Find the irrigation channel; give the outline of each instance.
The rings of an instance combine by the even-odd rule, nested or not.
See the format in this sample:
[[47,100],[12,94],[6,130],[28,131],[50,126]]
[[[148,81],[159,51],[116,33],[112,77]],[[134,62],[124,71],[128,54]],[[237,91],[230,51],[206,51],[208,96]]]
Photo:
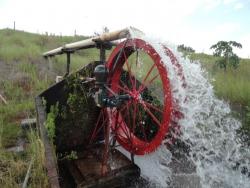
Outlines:
[[[135,163],[140,167],[142,176],[151,182],[147,187],[188,187],[239,188],[246,188],[250,187],[250,149],[246,147],[237,134],[237,130],[241,127],[241,123],[236,119],[231,116],[231,111],[229,105],[215,96],[212,86],[208,79],[208,75],[198,62],[191,62],[187,59],[182,58],[182,54],[178,53],[176,48],[157,39],[150,38],[140,33],[131,30],[132,37],[140,38],[152,45],[160,55],[164,63],[167,70],[170,81],[172,93],[174,100],[178,102],[180,112],[183,114],[183,118],[179,119],[180,130],[181,134],[177,138],[181,144],[174,149],[178,154],[174,153],[171,149],[162,144],[155,152],[142,156],[135,156]],[[177,58],[183,70],[186,84],[184,88],[182,78],[178,76],[178,69],[171,63],[170,58],[165,54],[163,43],[172,50]],[[124,149],[120,148],[123,153],[129,155]],[[139,75],[143,68],[139,68],[137,74]],[[141,187],[139,183],[137,187]]]

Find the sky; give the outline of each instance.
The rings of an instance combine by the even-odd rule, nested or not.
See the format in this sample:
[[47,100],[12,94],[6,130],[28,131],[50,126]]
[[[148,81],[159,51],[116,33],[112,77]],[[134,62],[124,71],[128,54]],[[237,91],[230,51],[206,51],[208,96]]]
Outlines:
[[130,26],[136,27],[145,33],[170,42],[177,45],[184,44],[193,48],[198,52],[212,53],[210,46],[221,40],[233,40],[241,43],[244,48],[235,50],[240,57],[250,58],[250,0],[122,0],[52,0],[0,0],[0,29],[5,28],[13,28],[14,20],[16,24],[16,29],[43,34],[46,32],[58,35],[74,35],[75,29],[77,34],[82,35],[93,35],[94,32],[101,32],[104,27],[108,27],[110,31],[121,29]]

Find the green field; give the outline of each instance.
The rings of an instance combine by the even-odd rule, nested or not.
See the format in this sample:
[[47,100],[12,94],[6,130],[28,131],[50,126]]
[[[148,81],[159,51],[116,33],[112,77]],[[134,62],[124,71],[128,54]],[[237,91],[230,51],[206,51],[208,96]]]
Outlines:
[[[27,136],[21,131],[20,122],[23,118],[35,117],[34,102],[34,97],[53,83],[56,75],[64,75],[66,67],[66,56],[55,57],[52,62],[43,59],[41,54],[46,51],[70,42],[81,40],[86,38],[82,36],[66,37],[34,34],[21,31],[15,31],[8,29],[0,30],[0,94],[6,98],[8,104],[4,105],[0,100],[0,187],[19,187],[24,178],[30,160],[34,159],[34,167],[32,171],[30,187],[46,187],[48,184],[42,163],[44,162],[43,145],[37,133],[31,131]],[[215,65],[216,58],[210,55],[194,53],[190,55],[190,59],[200,61],[202,65],[209,73],[211,81],[214,86],[216,95],[234,105],[242,105],[245,110],[250,103],[250,59],[241,59],[240,66],[236,69],[229,68],[226,72]],[[99,59],[97,50],[90,49],[75,53],[72,57],[72,63],[71,70],[73,71],[90,62]],[[5,148],[15,145],[19,137],[24,137],[31,142],[26,152],[19,154],[14,154],[6,152]],[[249,129],[248,121],[246,117],[244,120],[244,128]]]

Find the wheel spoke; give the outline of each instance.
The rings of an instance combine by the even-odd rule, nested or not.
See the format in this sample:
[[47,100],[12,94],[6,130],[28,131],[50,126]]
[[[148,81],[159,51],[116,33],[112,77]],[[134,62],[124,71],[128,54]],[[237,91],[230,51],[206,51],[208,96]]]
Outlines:
[[152,82],[160,75],[158,74],[156,75],[149,81],[144,84],[141,85],[139,89],[139,92],[141,92],[147,87],[152,84]]
[[[129,142],[128,140],[129,140],[129,137],[127,137],[127,134],[125,134],[125,136],[117,132],[116,132],[116,134],[119,138],[123,138],[124,140],[127,140]],[[126,137],[125,137],[126,136]]]
[[136,103],[133,103],[133,109],[134,107],[133,114],[133,123],[132,132],[134,133],[135,128],[136,124],[136,119],[137,111],[137,107]]
[[127,67],[129,76],[129,79],[131,83],[133,90],[135,88],[135,84],[133,80],[133,78],[135,78],[133,75],[132,70],[131,72],[131,67],[128,62],[128,59],[125,53],[126,52],[123,52],[125,60],[125,63]]
[[126,88],[119,85],[117,85],[117,88],[125,92],[125,93],[130,94],[131,92],[127,89]]
[[[95,128],[92,134],[90,139],[90,143],[93,143],[94,140],[97,135],[100,131],[101,129],[105,124],[107,120],[107,116],[105,119],[104,114],[104,109],[102,109],[98,117],[97,124],[96,122]],[[100,126],[99,124],[102,117],[102,123]]]
[[160,128],[161,124],[157,118],[155,116],[148,108],[146,105],[141,105],[143,106],[145,110],[148,114]]
[[142,82],[142,86],[143,84],[144,86],[147,79],[156,65],[155,63],[154,63],[149,70],[147,74],[143,80]]
[[90,140],[90,142],[91,144],[96,134],[96,131],[101,118],[102,113],[103,115],[103,110],[100,111],[102,112],[100,112],[96,123],[95,128],[92,134]]
[[[119,117],[117,123],[121,126],[117,126],[117,130],[119,127],[123,130],[124,134],[128,137],[126,138],[130,138],[131,135],[130,134],[128,130],[129,129],[124,128],[122,124],[123,122],[124,124],[124,122],[123,118],[120,118],[119,120]],[[129,104],[127,102],[126,105],[120,110],[118,111],[123,112],[122,111],[129,108]],[[128,114],[128,110],[126,110],[126,112],[124,114],[124,119],[127,115],[129,119],[130,116]],[[116,112],[118,113],[120,112]]]
[[130,91],[129,87],[121,80],[120,81],[124,88],[125,89],[128,91]]
[[[129,124],[127,126],[129,129],[129,125],[131,125],[131,121],[130,116],[131,118],[130,109],[131,105],[126,105],[126,115],[124,115],[124,118],[126,118],[127,116],[128,122],[125,122]],[[129,131],[129,138],[131,138],[131,131]]]
[[[119,124],[121,129],[122,129],[122,131],[127,138],[128,139],[130,140],[131,136],[130,132],[127,131],[129,130],[125,129],[127,128],[120,124],[124,122],[119,121],[118,124]],[[124,136],[124,138],[125,138],[125,137]]]
[[[138,49],[136,49],[136,70],[138,67],[138,60],[139,54]],[[135,77],[134,76],[135,87],[135,91],[137,88],[137,81]]]
[[150,108],[151,108],[163,114],[163,111],[155,106],[147,102],[148,101],[141,100],[140,103],[142,103],[149,107]]
[[143,135],[145,140],[148,141],[148,139],[146,135],[144,124],[145,125],[144,119],[143,121],[142,117],[141,112],[142,111],[138,110],[138,114],[139,124],[141,126]]

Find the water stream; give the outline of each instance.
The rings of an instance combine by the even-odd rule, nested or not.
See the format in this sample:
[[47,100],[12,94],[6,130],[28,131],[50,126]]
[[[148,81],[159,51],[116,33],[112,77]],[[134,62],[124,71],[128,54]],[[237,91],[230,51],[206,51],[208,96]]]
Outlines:
[[[177,51],[175,46],[164,42],[158,39],[153,39],[139,33],[131,30],[131,35],[137,38],[141,38],[153,46],[160,55],[166,66],[171,84],[174,99],[179,101],[180,110],[184,114],[184,118],[179,121],[182,133],[179,139],[189,148],[189,152],[184,153],[185,157],[195,165],[196,170],[191,174],[198,178],[199,183],[195,185],[189,182],[185,180],[178,179],[173,169],[169,165],[173,159],[170,151],[163,145],[155,152],[148,155],[135,157],[135,162],[141,169],[142,176],[151,182],[153,187],[169,187],[173,186],[173,181],[182,181],[188,185],[182,185],[183,187],[236,188],[246,188],[250,187],[250,152],[249,148],[243,146],[240,139],[237,135],[236,131],[240,128],[241,124],[238,120],[232,117],[229,105],[225,102],[217,98],[214,93],[213,87],[209,81],[207,72],[201,66],[199,62],[191,62],[187,59],[182,58],[182,54]],[[168,56],[166,56],[162,47],[163,43],[167,45],[174,53],[182,67],[187,86],[186,88],[181,87],[182,82],[178,76],[175,68],[172,64]],[[185,176],[185,173],[179,177]]]

